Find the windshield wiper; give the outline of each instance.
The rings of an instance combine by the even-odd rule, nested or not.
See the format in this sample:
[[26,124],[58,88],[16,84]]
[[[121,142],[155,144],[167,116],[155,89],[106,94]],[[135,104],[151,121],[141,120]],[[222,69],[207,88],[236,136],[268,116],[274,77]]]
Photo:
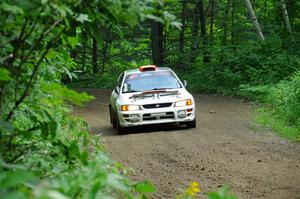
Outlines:
[[152,88],[154,89],[145,90],[143,91],[133,90],[122,92],[125,93],[129,93],[140,92],[144,92],[157,91],[171,89],[175,89],[173,88]]
[[142,91],[133,90],[128,91],[122,92],[125,93],[129,93],[140,92]]
[[154,88],[152,89],[150,90],[161,90],[172,89],[174,88]]

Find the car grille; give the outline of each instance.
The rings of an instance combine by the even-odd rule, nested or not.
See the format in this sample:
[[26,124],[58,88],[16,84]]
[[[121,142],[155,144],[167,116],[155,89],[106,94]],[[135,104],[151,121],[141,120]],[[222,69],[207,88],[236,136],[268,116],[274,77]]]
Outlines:
[[164,112],[166,113],[162,113],[162,115],[156,115],[158,116],[151,114],[143,114],[143,121],[148,121],[159,120],[170,119],[174,119],[175,117],[174,118],[174,113],[172,112]]
[[147,104],[143,105],[143,108],[148,109],[159,108],[163,108],[172,106],[172,103],[157,103],[155,104]]

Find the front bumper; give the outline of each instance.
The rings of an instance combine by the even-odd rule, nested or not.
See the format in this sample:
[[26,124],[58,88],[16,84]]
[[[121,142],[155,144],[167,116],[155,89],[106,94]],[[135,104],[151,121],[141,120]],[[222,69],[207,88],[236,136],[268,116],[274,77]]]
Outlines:
[[195,119],[195,108],[194,104],[190,106],[179,107],[175,107],[161,108],[143,110],[133,111],[118,111],[118,115],[121,128],[122,127],[127,127],[144,125],[153,124],[168,123],[185,122],[194,121]]

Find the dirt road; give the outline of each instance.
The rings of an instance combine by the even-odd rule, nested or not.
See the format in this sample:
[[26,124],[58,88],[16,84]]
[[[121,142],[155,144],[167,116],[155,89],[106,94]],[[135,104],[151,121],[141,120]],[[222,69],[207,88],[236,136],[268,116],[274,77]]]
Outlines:
[[103,134],[104,143],[114,159],[135,170],[135,175],[131,178],[139,180],[148,179],[156,185],[157,191],[151,198],[174,198],[179,189],[187,186],[188,182],[197,181],[201,183],[201,193],[199,198],[205,198],[204,194],[217,188],[225,183],[231,185],[235,194],[240,198],[259,199],[263,198],[270,199],[300,199],[300,144],[291,143],[274,135],[266,130],[259,130],[251,117],[252,106],[248,103],[244,103],[234,98],[202,94],[194,94],[197,105],[197,129],[186,129],[173,126],[163,126],[159,125],[145,128],[134,129],[134,133],[119,136],[110,124],[108,109],[106,105],[109,101],[110,91],[106,90],[84,90],[96,97],[95,101],[89,102],[85,108],[76,110],[77,114],[84,116],[89,123],[91,132],[97,134]]

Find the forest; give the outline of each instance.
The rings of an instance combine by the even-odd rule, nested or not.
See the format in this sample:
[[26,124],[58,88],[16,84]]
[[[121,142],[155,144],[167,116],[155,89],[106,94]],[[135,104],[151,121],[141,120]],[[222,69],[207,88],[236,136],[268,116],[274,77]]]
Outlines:
[[[80,88],[98,88],[113,89],[117,81],[118,75],[125,70],[148,64],[171,67],[182,79],[187,79],[189,91],[197,92],[214,93],[239,97],[247,101],[253,101],[260,104],[255,113],[257,122],[264,128],[270,128],[277,134],[292,142],[300,142],[300,1],[296,0],[112,0],[92,0],[88,1],[76,0],[0,0],[0,99],[0,198],[147,198],[156,188],[147,180],[139,182],[132,181],[127,177],[130,169],[115,161],[105,152],[100,136],[89,134],[87,122],[72,113],[74,106],[82,106],[95,97],[83,92],[76,92]],[[193,183],[177,198],[195,198],[198,191],[197,183]],[[227,194],[228,187],[224,187],[220,191],[208,194],[209,199],[236,198]]]

